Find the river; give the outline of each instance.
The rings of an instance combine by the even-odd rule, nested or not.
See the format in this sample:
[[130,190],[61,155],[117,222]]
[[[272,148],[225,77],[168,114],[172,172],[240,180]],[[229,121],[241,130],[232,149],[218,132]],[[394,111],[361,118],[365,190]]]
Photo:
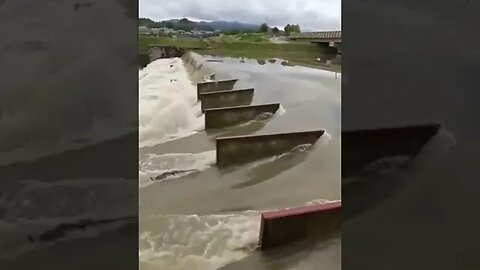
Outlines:
[[[160,59],[153,62],[139,72],[140,142],[139,174],[140,178],[140,269],[244,269],[247,265],[252,269],[318,269],[319,264],[328,269],[340,269],[341,242],[339,234],[315,243],[299,243],[275,254],[261,253],[255,250],[258,242],[261,212],[340,199],[341,194],[340,185],[341,83],[340,74],[298,66],[291,66],[278,59],[267,61],[221,57],[197,57],[201,67],[195,70],[179,58]],[[196,95],[196,84],[212,72],[216,74],[216,79],[238,78],[235,89],[254,87],[255,93],[252,104],[279,102],[281,107],[271,119],[254,121],[231,128],[208,133],[204,131],[204,120]],[[225,171],[215,167],[215,137],[220,135],[261,134],[310,130],[325,129],[326,133],[313,147],[300,147],[282,155],[257,161]],[[159,180],[151,180],[162,174],[167,176]]]

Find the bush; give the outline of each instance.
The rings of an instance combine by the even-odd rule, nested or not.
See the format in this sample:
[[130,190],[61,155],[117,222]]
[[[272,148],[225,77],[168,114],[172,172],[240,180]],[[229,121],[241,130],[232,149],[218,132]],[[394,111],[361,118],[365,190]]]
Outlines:
[[263,34],[249,33],[248,34],[244,34],[240,36],[239,40],[243,41],[254,42],[264,42],[268,41],[267,37]]

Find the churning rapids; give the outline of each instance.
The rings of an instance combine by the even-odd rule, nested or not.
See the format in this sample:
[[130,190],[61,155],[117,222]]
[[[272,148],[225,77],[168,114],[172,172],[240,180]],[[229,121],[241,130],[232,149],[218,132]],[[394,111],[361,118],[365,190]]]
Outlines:
[[[272,60],[265,63],[247,59],[223,58],[218,61],[206,61],[206,57],[195,55],[197,63],[202,66],[195,68],[178,58],[156,60],[139,72],[139,140],[140,154],[139,161],[140,193],[140,265],[142,270],[157,269],[187,269],[192,270],[243,269],[242,263],[247,263],[251,269],[317,269],[318,265],[323,265],[327,269],[340,269],[340,237],[336,236],[320,243],[292,246],[281,258],[264,255],[255,251],[258,242],[261,211],[279,209],[340,199],[340,76],[330,72],[302,67],[283,65],[281,60]],[[234,127],[213,132],[204,132],[204,119],[196,95],[196,83],[204,80],[210,73],[216,73],[216,79],[239,78],[235,88],[255,87],[255,94],[252,104],[278,102],[283,106],[272,118],[265,120],[259,119]],[[221,135],[238,135],[301,131],[325,128],[328,134],[324,136],[314,145],[301,145],[284,154],[250,163],[228,171],[219,170],[215,166],[215,137]]]

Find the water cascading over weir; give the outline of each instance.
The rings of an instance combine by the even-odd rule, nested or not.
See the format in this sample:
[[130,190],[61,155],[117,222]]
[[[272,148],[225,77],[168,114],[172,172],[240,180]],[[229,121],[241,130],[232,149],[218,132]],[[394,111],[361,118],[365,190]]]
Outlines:
[[[274,115],[281,105],[280,103],[262,104],[251,105],[255,92],[255,88],[239,88],[238,78],[218,78],[217,70],[211,70],[205,62],[213,62],[193,52],[188,52],[181,56],[191,79],[197,86],[197,94],[198,100],[201,104],[202,111],[205,115],[205,130],[212,130],[231,127],[257,119],[261,115],[269,115],[263,118],[264,121]],[[291,131],[280,133],[240,136],[215,137],[216,145],[216,166],[220,169],[228,168],[281,154],[289,151],[298,145],[315,144],[326,131],[322,129],[307,131]],[[325,234],[337,229],[339,225],[340,211],[341,204],[337,203],[332,206],[328,205],[320,207],[303,207],[292,209],[286,212],[282,210],[278,211],[273,214],[268,212],[262,214],[262,224],[259,239],[259,246],[263,249],[269,249],[312,234],[306,231],[314,220],[327,225],[321,232],[317,230],[314,234]]]

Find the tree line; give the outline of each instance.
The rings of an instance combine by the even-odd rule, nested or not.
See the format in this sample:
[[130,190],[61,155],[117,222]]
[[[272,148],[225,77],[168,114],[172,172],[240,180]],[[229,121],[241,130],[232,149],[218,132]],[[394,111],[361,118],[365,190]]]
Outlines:
[[[151,28],[158,28],[165,27],[177,30],[183,30],[187,31],[194,30],[215,31],[211,26],[191,21],[185,18],[181,19],[176,22],[170,21],[166,21],[156,22],[150,19],[146,18],[139,18],[139,25],[144,26]],[[251,29],[235,29],[223,31],[223,33],[232,35],[242,33],[254,33],[256,32],[265,33],[269,32],[270,27],[265,23],[260,25],[259,30]],[[283,29],[284,33],[288,35],[291,33],[300,33],[301,31],[299,24],[287,24]],[[274,35],[280,33],[280,29],[277,27],[273,27],[271,30]]]
[[189,20],[185,18],[183,18],[175,22],[170,20],[171,21],[164,21],[156,22],[150,19],[146,18],[140,18],[139,21],[139,25],[141,26],[145,26],[149,28],[160,28],[164,27],[173,29],[177,30],[181,30],[188,31],[195,30],[214,31],[214,30],[211,26],[204,24],[197,23]]
[[[293,24],[288,24],[284,27],[284,31],[286,34],[295,33],[299,33],[301,32],[300,27],[297,23],[297,25]],[[259,31],[264,33],[268,32],[269,28],[269,26],[265,23],[264,23],[260,26]],[[273,27],[272,29],[272,33],[277,34],[281,31],[280,30],[278,27]]]

